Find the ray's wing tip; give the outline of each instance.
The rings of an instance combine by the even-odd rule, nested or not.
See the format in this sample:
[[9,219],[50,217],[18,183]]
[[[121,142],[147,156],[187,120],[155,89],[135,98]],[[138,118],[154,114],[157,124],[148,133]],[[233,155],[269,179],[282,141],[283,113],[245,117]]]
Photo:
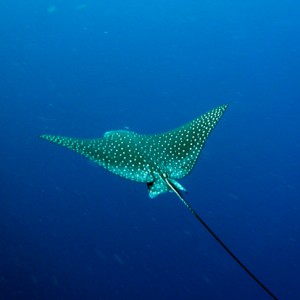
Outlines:
[[42,139],[49,140],[49,139],[51,136],[47,134],[42,134],[38,136],[38,137]]
[[220,113],[221,113],[222,116],[223,114],[227,109],[229,105],[229,103],[225,103],[219,106],[212,110]]
[[43,139],[47,139],[47,135],[46,134],[42,134],[38,136],[39,138]]
[[55,141],[58,137],[54,135],[45,134],[41,134],[40,136],[39,134],[39,138],[41,138],[41,139],[49,141],[54,142],[54,139]]
[[224,110],[226,110],[228,108],[229,104],[230,103],[225,103],[221,105],[218,107]]

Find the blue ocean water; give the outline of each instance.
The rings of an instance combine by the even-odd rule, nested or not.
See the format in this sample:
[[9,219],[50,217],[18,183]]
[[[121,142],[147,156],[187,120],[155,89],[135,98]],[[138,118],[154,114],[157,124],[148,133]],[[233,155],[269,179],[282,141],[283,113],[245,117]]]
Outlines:
[[193,172],[180,182],[188,189],[187,200],[231,249],[279,299],[300,299],[300,162],[299,158],[300,148],[300,1],[179,0],[141,1],[134,0],[32,1],[9,0],[0,2],[0,96],[1,164],[0,186],[0,299],[270,299],[268,295],[232,260],[171,192],[150,200],[145,185],[131,182],[113,175],[76,154],[37,138],[42,133],[81,137],[99,137],[107,130],[128,128],[141,133],[158,133],[174,128],[223,103],[229,103],[230,107],[208,140]]

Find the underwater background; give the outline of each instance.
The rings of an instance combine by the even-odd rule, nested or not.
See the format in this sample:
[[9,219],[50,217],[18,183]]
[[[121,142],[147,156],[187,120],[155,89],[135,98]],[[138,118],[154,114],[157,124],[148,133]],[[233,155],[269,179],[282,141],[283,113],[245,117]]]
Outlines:
[[100,137],[107,130],[126,129],[149,134],[162,132],[175,128],[224,103],[229,103],[229,108],[209,138],[192,173],[180,182],[189,190],[186,199],[228,246],[265,285],[280,299],[300,299],[300,101],[300,1],[232,0],[126,0],[40,1],[1,0],[0,7],[0,136],[0,300],[23,299],[271,299],[268,295],[244,272],[208,233],[172,192],[149,199],[146,186],[117,177],[76,154],[37,138],[43,133],[87,138]]

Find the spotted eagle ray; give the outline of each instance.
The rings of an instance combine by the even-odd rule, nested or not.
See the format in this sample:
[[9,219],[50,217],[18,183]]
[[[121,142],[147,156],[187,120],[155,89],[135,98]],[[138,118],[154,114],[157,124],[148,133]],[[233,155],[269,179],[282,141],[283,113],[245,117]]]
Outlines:
[[229,105],[224,104],[208,112],[176,129],[164,133],[151,135],[144,135],[126,130],[117,130],[105,132],[103,137],[94,139],[83,139],[50,135],[45,134],[40,136],[41,138],[57,144],[72,150],[82,155],[115,174],[130,180],[147,184],[149,195],[152,198],[166,192],[174,192],[197,219],[226,251],[240,266],[253,279],[274,299],[277,299],[273,293],[250,271],[224,243],[204,221],[183,197],[182,191],[187,191],[177,180],[185,177],[191,172],[209,135],[220,119]]

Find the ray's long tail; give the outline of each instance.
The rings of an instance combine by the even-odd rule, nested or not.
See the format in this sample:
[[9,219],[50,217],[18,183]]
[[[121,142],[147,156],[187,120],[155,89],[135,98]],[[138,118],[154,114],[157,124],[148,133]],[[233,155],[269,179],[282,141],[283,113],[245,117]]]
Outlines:
[[271,298],[275,300],[278,300],[278,298],[254,275],[228,247],[226,245],[215,233],[198,214],[183,197],[182,195],[174,185],[165,177],[164,178],[164,179],[167,184],[180,199],[184,204],[197,219],[214,238],[223,248],[239,265],[266,293],[268,293]]
[[243,264],[240,260],[224,243],[214,232],[198,214],[186,201],[183,197],[180,197],[181,200],[185,205],[197,219],[207,230],[215,239],[225,250],[240,266],[260,287],[270,295],[272,299],[278,300],[278,299],[261,281]]

